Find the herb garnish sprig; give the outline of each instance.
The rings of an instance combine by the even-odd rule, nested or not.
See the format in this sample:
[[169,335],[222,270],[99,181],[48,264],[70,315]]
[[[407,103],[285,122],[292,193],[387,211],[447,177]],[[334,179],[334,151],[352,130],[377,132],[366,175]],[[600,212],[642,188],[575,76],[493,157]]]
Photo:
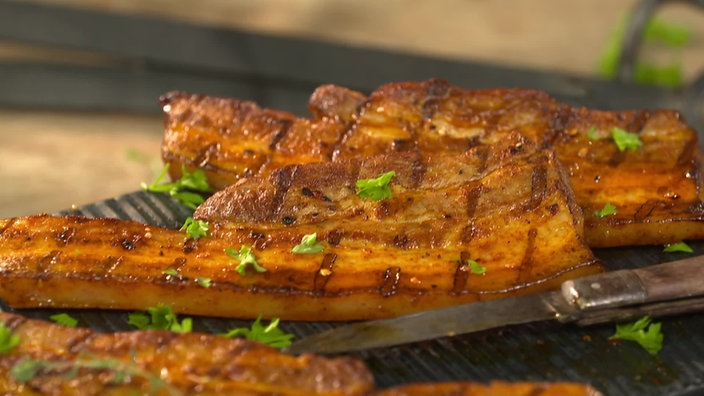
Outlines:
[[204,202],[204,197],[199,193],[206,193],[213,191],[207,180],[207,177],[202,169],[198,169],[193,172],[188,172],[185,166],[182,166],[181,173],[181,178],[171,183],[162,183],[171,165],[167,163],[154,182],[150,186],[142,181],[141,186],[144,190],[151,192],[165,192],[191,209],[196,209],[198,205]]

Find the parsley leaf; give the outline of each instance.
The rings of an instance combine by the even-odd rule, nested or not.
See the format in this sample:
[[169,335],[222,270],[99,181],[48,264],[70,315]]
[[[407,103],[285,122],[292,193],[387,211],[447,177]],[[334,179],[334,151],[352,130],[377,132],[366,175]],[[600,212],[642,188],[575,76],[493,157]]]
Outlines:
[[693,249],[687,244],[685,242],[681,241],[681,242],[666,244],[664,247],[663,252],[676,252],[693,253]]
[[617,324],[615,334],[608,338],[611,340],[616,339],[628,340],[636,342],[642,346],[650,355],[655,355],[661,350],[664,337],[661,331],[661,323],[651,323],[651,319],[647,316],[645,316],[632,323],[622,324]]
[[203,277],[197,277],[195,280],[198,285],[204,288],[208,288],[211,286],[211,282],[212,282],[211,278]]
[[395,171],[391,171],[383,174],[376,178],[356,180],[357,195],[361,198],[370,198],[376,201],[393,197],[391,191],[388,185],[392,177],[396,175]]
[[138,312],[130,313],[128,317],[128,323],[140,329],[167,330],[179,333],[186,333],[192,330],[192,318],[185,318],[179,323],[178,318],[170,306],[160,304],[155,307],[150,307],[146,309],[147,313]]
[[279,323],[279,319],[277,318],[272,319],[266,327],[261,324],[261,314],[253,323],[249,329],[245,327],[232,329],[226,333],[221,335],[228,338],[241,337],[251,340],[257,341],[271,346],[277,348],[283,348],[291,345],[291,341],[294,337],[294,335],[285,332],[278,328]]
[[619,150],[620,151],[631,150],[635,150],[642,146],[642,142],[637,134],[628,132],[618,127],[614,127],[611,132],[612,133],[612,137]]
[[487,271],[486,267],[482,266],[477,262],[474,260],[468,259],[467,262],[469,266],[470,270],[471,273],[479,275],[484,275]]
[[237,250],[230,248],[225,249],[225,253],[239,261],[239,263],[235,269],[242,276],[246,275],[246,269],[248,264],[252,266],[257,272],[266,272],[265,268],[258,264],[256,258],[252,252],[251,247],[244,245],[242,245],[238,253]]
[[12,331],[4,323],[0,323],[0,354],[7,354],[13,349],[20,343],[20,339],[18,335],[12,333]]
[[180,229],[180,231],[186,230],[186,236],[197,240],[202,237],[206,237],[209,230],[209,226],[208,222],[200,220],[195,220],[191,217],[188,217],[185,221],[183,225]]
[[292,248],[291,252],[297,254],[313,254],[318,253],[324,250],[324,247],[321,243],[317,242],[317,233],[313,233],[311,234],[307,234],[302,237],[301,243]]
[[589,140],[598,140],[599,138],[598,133],[597,135],[597,130],[596,126],[592,126],[586,131],[586,135]]
[[179,276],[178,272],[176,269],[172,268],[168,268],[162,272],[163,274],[171,276]]
[[150,186],[142,181],[141,186],[144,190],[151,192],[166,192],[189,208],[194,209],[204,201],[203,195],[196,193],[190,191],[195,191],[204,193],[212,191],[203,170],[198,169],[193,172],[188,172],[184,164],[181,169],[182,177],[176,181],[171,183],[162,183],[171,165],[167,163],[154,182]]
[[601,219],[609,215],[614,215],[618,212],[615,206],[609,202],[607,202],[602,209],[594,212],[594,214],[596,217]]
[[79,321],[68,314],[64,313],[60,313],[50,316],[50,319],[57,323],[63,326],[70,327],[76,327]]

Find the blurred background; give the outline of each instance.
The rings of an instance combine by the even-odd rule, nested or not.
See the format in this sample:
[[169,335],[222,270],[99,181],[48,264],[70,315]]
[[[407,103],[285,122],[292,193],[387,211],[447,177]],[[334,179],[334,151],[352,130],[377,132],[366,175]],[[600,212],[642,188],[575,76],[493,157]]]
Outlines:
[[367,92],[385,81],[441,77],[465,88],[523,86],[544,89],[560,99],[594,107],[615,108],[638,106],[685,106],[685,99],[701,99],[704,93],[688,91],[704,71],[704,7],[701,2],[670,2],[660,7],[643,33],[633,83],[613,83],[629,15],[641,2],[634,0],[597,0],[574,2],[558,0],[385,0],[198,0],[76,0],[0,1],[0,217],[56,211],[134,191],[141,181],[151,181],[161,168],[159,150],[162,134],[162,120],[157,99],[165,91],[182,89],[252,99],[269,106],[305,114],[306,97],[318,83],[334,82]]

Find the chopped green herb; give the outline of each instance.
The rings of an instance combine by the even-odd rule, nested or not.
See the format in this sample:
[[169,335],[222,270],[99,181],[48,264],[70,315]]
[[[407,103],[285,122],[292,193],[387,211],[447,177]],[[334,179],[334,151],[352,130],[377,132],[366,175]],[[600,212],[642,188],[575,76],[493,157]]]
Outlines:
[[279,348],[283,348],[291,345],[291,341],[295,335],[286,333],[278,328],[279,323],[279,319],[277,318],[272,319],[266,327],[261,324],[261,314],[253,323],[251,328],[236,328],[231,330],[226,333],[221,335],[228,338],[240,337],[264,343],[273,347]]
[[74,318],[68,314],[64,313],[58,313],[60,314],[51,315],[50,318],[52,320],[58,324],[68,327],[76,327],[78,324],[78,320]]
[[181,231],[185,230],[187,236],[196,240],[202,237],[208,236],[209,226],[208,222],[200,220],[195,220],[191,217],[188,217],[181,228]]
[[382,174],[376,178],[358,180],[356,183],[357,195],[362,198],[370,198],[376,201],[393,197],[392,193],[388,185],[391,179],[396,175],[395,171],[391,171]]
[[211,286],[211,282],[212,282],[211,278],[203,277],[197,277],[195,280],[198,285],[204,288],[208,288]]
[[667,244],[664,247],[663,251],[666,252],[676,252],[693,253],[693,249],[687,244],[684,242],[679,242],[675,243]]
[[225,249],[225,253],[239,261],[239,263],[235,269],[242,276],[246,275],[246,271],[247,265],[251,265],[257,272],[266,272],[266,269],[258,264],[250,246],[242,245],[238,253],[237,250],[230,248]]
[[6,354],[16,347],[20,342],[20,337],[12,332],[4,323],[0,323],[0,354]]
[[616,332],[608,339],[619,339],[633,341],[641,345],[646,351],[652,355],[656,355],[661,350],[664,336],[661,332],[661,323],[651,323],[651,320],[647,315],[632,323],[622,324],[616,324]]
[[135,377],[142,378],[149,381],[151,388],[149,394],[161,394],[160,390],[165,389],[169,395],[181,395],[182,393],[157,375],[143,369],[136,365],[135,358],[129,364],[113,358],[102,358],[86,354],[82,354],[74,360],[61,360],[55,361],[24,358],[18,361],[12,368],[10,373],[13,380],[21,384],[27,383],[35,378],[40,371],[45,375],[55,373],[65,380],[75,379],[81,369],[105,372],[111,374],[110,383],[115,384],[123,384]]
[[169,268],[165,270],[164,269],[163,274],[171,276],[177,276],[179,275],[177,270],[173,268]]
[[631,150],[635,150],[642,146],[642,142],[637,134],[628,132],[618,127],[614,127],[611,132],[612,132],[612,137],[617,146],[620,151]]
[[168,193],[174,198],[178,200],[188,207],[194,209],[204,201],[203,195],[191,191],[204,193],[212,191],[203,170],[198,169],[193,172],[188,172],[185,166],[182,166],[182,177],[173,183],[161,183],[168,171],[170,164],[166,164],[162,171],[150,186],[145,183],[141,183],[141,187],[145,190],[151,192],[164,192]]
[[600,210],[594,212],[594,215],[598,218],[603,218],[609,215],[614,215],[618,212],[615,206],[609,202],[607,202],[604,207]]
[[139,312],[130,313],[128,317],[128,323],[140,329],[168,330],[179,333],[186,333],[192,330],[192,318],[185,318],[179,323],[178,318],[170,306],[160,304],[155,307],[150,307],[146,309],[147,313]]
[[297,254],[313,254],[318,253],[324,250],[324,247],[321,243],[317,242],[317,233],[313,233],[311,234],[307,234],[302,237],[301,243],[292,248],[291,252]]
[[468,259],[467,262],[469,266],[470,270],[471,273],[479,275],[484,275],[487,271],[486,267],[482,266],[477,262],[474,260]]
[[586,131],[586,135],[589,140],[598,140],[599,138],[598,133],[597,135],[597,130],[596,126],[592,126]]

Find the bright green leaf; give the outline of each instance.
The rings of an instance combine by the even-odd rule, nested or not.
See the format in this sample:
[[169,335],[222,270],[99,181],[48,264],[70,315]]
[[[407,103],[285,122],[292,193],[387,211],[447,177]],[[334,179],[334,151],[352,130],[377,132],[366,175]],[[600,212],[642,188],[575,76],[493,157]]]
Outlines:
[[646,351],[652,355],[656,355],[661,350],[664,337],[661,331],[661,323],[651,323],[651,319],[647,316],[645,316],[632,323],[620,324],[616,324],[616,332],[609,339],[616,339],[627,340],[636,342],[643,347]]
[[396,175],[395,171],[391,171],[382,174],[376,178],[358,180],[356,183],[357,195],[362,198],[369,198],[375,201],[390,198],[392,197],[392,193],[388,185],[393,177]]
[[260,265],[259,265],[253,252],[250,246],[242,245],[239,251],[234,249],[230,248],[225,249],[225,253],[239,261],[239,263],[235,269],[242,276],[246,275],[246,269],[249,264],[258,272],[266,272],[266,269]]
[[313,233],[311,234],[307,234],[302,237],[301,243],[292,248],[291,252],[295,254],[313,254],[318,253],[324,250],[324,247],[321,243],[317,242],[317,233]]

